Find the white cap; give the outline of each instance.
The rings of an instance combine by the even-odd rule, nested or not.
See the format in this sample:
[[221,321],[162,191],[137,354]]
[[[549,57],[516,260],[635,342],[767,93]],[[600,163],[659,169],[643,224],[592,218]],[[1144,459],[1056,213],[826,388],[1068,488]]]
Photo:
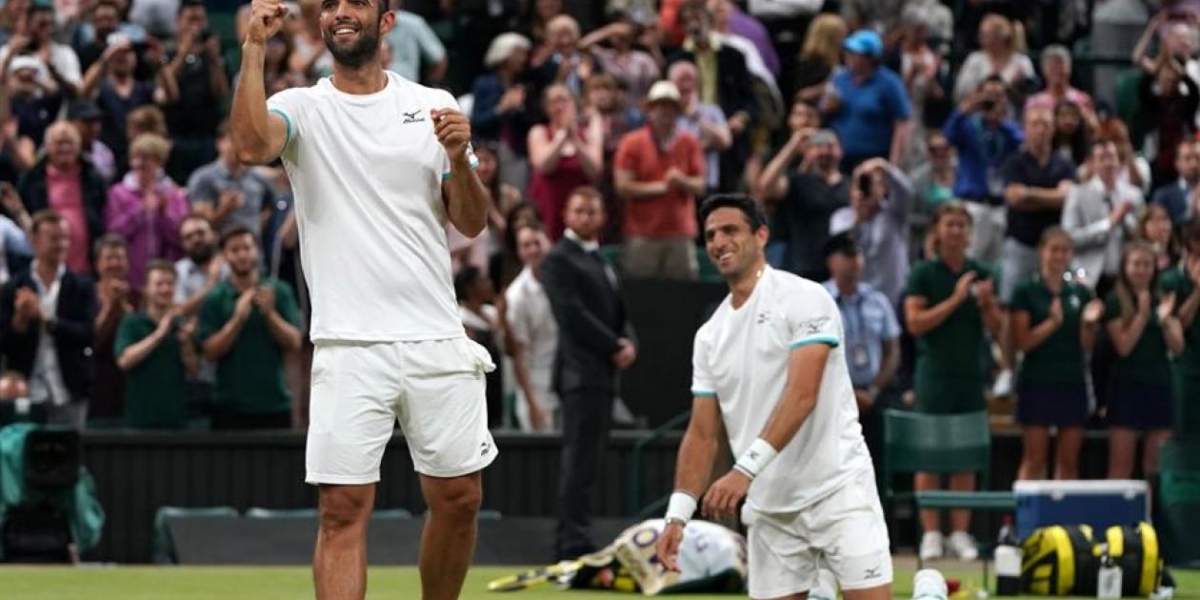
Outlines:
[[664,80],[653,84],[647,95],[647,103],[653,103],[663,101],[669,101],[677,104],[681,104],[681,95],[675,84],[670,81]]
[[41,72],[44,67],[43,61],[34,56],[27,55],[15,56],[10,62],[8,69],[8,74],[13,74],[21,70],[30,69]]
[[529,39],[520,34],[511,32],[501,34],[494,39],[487,50],[484,60],[485,66],[490,69],[496,67],[507,60],[515,50],[522,49],[527,51],[531,49],[532,45]]

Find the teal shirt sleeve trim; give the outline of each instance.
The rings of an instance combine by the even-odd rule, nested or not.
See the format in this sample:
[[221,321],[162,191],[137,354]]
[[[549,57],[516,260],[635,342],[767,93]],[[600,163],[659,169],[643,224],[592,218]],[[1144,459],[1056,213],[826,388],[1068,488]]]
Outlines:
[[815,344],[826,344],[833,348],[840,346],[840,341],[836,338],[832,336],[817,336],[793,342],[789,345],[789,349],[793,350],[805,346]]
[[284,119],[286,126],[286,140],[285,145],[289,145],[292,141],[294,132],[294,127],[292,119],[290,118],[288,114],[281,110],[276,108],[273,108],[268,111],[278,115]]
[[699,390],[692,390],[693,396],[697,397],[712,398],[716,398],[717,396],[716,392]]

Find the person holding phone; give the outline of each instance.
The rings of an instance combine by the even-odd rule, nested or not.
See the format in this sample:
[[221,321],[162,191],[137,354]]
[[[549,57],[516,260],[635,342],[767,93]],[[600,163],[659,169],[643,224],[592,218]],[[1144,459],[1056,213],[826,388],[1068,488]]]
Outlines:
[[[996,298],[992,271],[967,255],[972,223],[971,214],[961,202],[953,201],[941,205],[935,212],[931,226],[935,256],[914,266],[909,278],[904,307],[905,322],[910,333],[918,341],[915,377],[916,411],[931,414],[962,414],[986,410],[982,356],[985,331],[995,338],[1000,334],[1003,316]],[[960,560],[973,560],[979,555],[975,542],[969,533],[970,511],[957,509],[951,513],[952,534],[945,540],[940,528],[940,518],[937,510],[922,510],[920,517],[924,532],[919,550],[922,560],[940,558],[947,547]],[[956,473],[949,477],[950,490],[969,491],[976,487],[975,473]],[[936,490],[940,487],[939,475],[930,473],[916,473],[914,487],[918,491]]]
[[832,216],[830,222],[830,236],[851,231],[866,261],[861,280],[884,294],[894,307],[899,301],[909,272],[909,217],[913,196],[912,184],[906,175],[893,164],[880,157],[863,162],[853,173],[854,186],[850,195],[850,206],[839,209]]
[[1070,264],[1073,257],[1073,244],[1069,235],[1061,228],[1053,227],[1042,233],[1037,249],[1040,267],[1036,277],[1015,288],[1010,305],[1012,329],[1016,350],[1024,353],[1017,380],[1017,421],[1021,424],[1024,450],[1017,476],[1019,480],[1044,479],[1050,476],[1047,467],[1050,427],[1058,430],[1053,478],[1061,480],[1078,479],[1078,459],[1089,409],[1087,358],[1094,347],[1104,303],[1095,299],[1090,289],[1070,276]]
[[188,377],[194,376],[199,371],[200,357],[192,339],[196,328],[195,318],[188,319],[182,316],[174,302],[176,278],[174,264],[161,260],[154,260],[146,267],[145,309],[125,316],[118,327],[113,351],[120,369],[126,373],[124,422],[126,426],[135,428],[180,429],[186,426],[185,391]]

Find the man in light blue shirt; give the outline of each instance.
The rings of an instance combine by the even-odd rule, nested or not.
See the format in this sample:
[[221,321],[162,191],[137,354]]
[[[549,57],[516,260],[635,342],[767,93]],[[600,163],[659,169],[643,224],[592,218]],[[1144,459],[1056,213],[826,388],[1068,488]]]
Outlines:
[[900,327],[891,303],[884,294],[861,280],[864,263],[860,248],[852,233],[844,232],[830,238],[823,249],[831,278],[823,284],[837,304],[843,321],[845,354],[860,413],[860,422],[873,461],[877,466],[881,455],[882,429],[880,417],[884,408],[877,400],[892,380],[900,363]]
[[[445,48],[435,33],[423,18],[416,14],[401,10],[402,0],[394,0],[395,10],[395,25],[385,38],[391,49],[392,59],[388,68],[408,80],[420,83],[431,83],[440,81],[444,76],[448,63]],[[426,76],[422,78],[422,65],[426,65]]]

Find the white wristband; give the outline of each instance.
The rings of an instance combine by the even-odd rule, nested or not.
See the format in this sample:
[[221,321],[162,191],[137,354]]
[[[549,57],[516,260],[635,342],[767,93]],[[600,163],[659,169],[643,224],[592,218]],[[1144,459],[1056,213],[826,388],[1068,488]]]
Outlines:
[[752,479],[757,477],[778,454],[777,450],[760,437],[755,439],[748,449],[739,457],[734,467]]
[[686,492],[676,491],[670,497],[665,519],[668,521],[677,520],[685,524],[690,521],[697,507],[697,502],[695,498]]

